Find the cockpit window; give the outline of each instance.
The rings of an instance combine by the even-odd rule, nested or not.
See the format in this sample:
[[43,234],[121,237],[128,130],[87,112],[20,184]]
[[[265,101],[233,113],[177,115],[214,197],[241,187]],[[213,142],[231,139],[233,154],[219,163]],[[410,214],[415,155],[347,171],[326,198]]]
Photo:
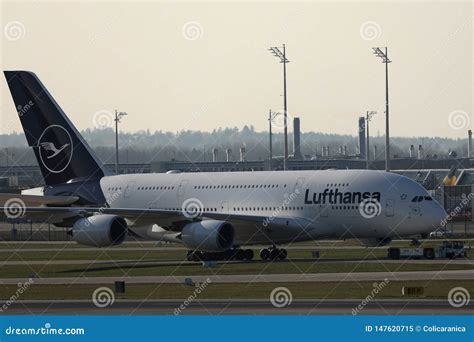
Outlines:
[[424,200],[428,201],[432,201],[433,199],[429,196],[415,196],[412,200],[411,202],[422,202]]

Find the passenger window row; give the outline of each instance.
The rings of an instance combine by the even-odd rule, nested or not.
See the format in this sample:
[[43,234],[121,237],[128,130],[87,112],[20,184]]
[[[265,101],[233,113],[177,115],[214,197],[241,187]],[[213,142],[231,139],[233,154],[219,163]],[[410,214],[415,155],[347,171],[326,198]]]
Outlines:
[[[253,184],[255,185],[202,185],[194,186],[194,189],[201,189],[199,190],[206,189],[242,189],[251,188],[249,189],[258,188],[277,188],[280,186],[277,184],[262,184],[258,185]],[[283,187],[286,188],[287,184],[284,184]]]
[[141,186],[143,187],[138,187],[137,190],[174,190],[174,186],[149,186],[151,187]]
[[331,206],[331,209],[336,210],[355,210],[359,209],[359,206]]
[[424,200],[429,201],[433,201],[432,197],[428,196],[415,196],[412,200],[411,202],[422,202]]
[[[191,208],[190,208],[186,211],[193,212],[217,212],[217,208],[204,208],[200,209],[193,207]],[[173,209],[175,210],[182,211],[182,208],[178,208],[180,209]]]
[[299,206],[295,207],[294,206],[290,207],[234,207],[233,210],[236,211],[266,211],[271,210],[275,211],[280,210],[303,210],[304,208]]
[[[280,210],[282,211],[287,210],[302,210],[305,208],[303,207],[298,206],[296,207],[234,207],[233,210],[236,211],[266,211],[271,210],[275,211]],[[205,208],[199,209],[194,207],[189,209],[190,212],[217,212],[217,208]],[[180,208],[163,208],[166,210],[178,211],[182,211],[184,209]]]
[[[267,185],[260,184],[262,185],[214,185],[198,186],[194,186],[194,189],[200,189],[198,190],[209,189],[243,189],[247,188],[251,189],[258,188],[278,188],[279,184]],[[173,190],[176,188],[173,186],[141,186],[136,189],[141,191],[146,190]],[[107,191],[113,191],[122,190],[122,187],[109,187]],[[288,186],[284,183],[283,187],[285,188]]]
[[[302,210],[305,208],[301,206],[295,206],[297,207],[291,206],[293,207],[234,207],[233,210],[236,211],[267,211],[271,210],[275,211],[280,210],[280,211],[295,210]],[[188,209],[191,212],[218,212],[217,208],[204,208],[200,209],[193,207]],[[180,208],[164,208],[164,210],[178,211],[182,211],[184,209]]]

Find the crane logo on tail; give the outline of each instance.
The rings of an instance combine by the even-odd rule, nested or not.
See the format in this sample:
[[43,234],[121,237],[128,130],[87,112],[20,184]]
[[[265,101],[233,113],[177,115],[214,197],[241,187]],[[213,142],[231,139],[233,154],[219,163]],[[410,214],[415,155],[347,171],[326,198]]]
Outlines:
[[48,156],[47,155],[47,159],[50,159],[56,156],[63,150],[68,146],[71,144],[65,144],[59,148],[59,149],[55,147],[54,143],[48,142],[44,142],[40,144],[42,148],[53,153]]
[[49,125],[43,132],[38,140],[37,146],[40,159],[45,168],[54,173],[60,173],[68,167],[72,158],[73,150],[73,144],[71,136],[65,128],[59,125]]

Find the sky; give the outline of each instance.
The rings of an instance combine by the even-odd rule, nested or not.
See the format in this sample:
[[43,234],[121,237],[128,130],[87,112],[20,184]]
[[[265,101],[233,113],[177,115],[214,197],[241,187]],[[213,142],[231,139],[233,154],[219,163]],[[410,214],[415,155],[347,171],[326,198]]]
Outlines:
[[[288,116],[301,118],[301,131],[357,135],[357,117],[371,109],[379,112],[371,119],[371,132],[383,134],[385,125],[385,70],[381,60],[372,54],[372,46],[388,47],[389,64],[391,136],[439,136],[464,139],[473,127],[473,11],[471,2],[408,2],[315,2],[174,2],[100,1],[56,2],[1,1],[1,63],[4,70],[29,70],[35,72],[78,128],[82,129],[112,125],[112,114],[115,109],[128,112],[119,127],[125,131],[149,130],[179,131],[185,129],[209,131],[219,127],[253,125],[257,131],[268,130],[268,110],[283,111],[283,87],[282,64],[268,52],[268,47],[286,45],[287,58]],[[6,84],[3,77],[0,83],[0,134],[22,130]],[[276,120],[275,130],[281,130],[281,120]]]

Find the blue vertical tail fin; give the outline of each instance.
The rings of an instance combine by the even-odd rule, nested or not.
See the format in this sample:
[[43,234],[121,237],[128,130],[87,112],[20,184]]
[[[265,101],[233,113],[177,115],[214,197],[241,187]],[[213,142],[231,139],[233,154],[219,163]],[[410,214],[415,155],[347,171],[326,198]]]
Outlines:
[[4,73],[23,128],[29,146],[32,147],[40,168],[46,185],[54,185],[66,183],[73,179],[100,179],[106,174],[106,170],[69,119],[45,87],[34,73],[26,71],[5,71]]

